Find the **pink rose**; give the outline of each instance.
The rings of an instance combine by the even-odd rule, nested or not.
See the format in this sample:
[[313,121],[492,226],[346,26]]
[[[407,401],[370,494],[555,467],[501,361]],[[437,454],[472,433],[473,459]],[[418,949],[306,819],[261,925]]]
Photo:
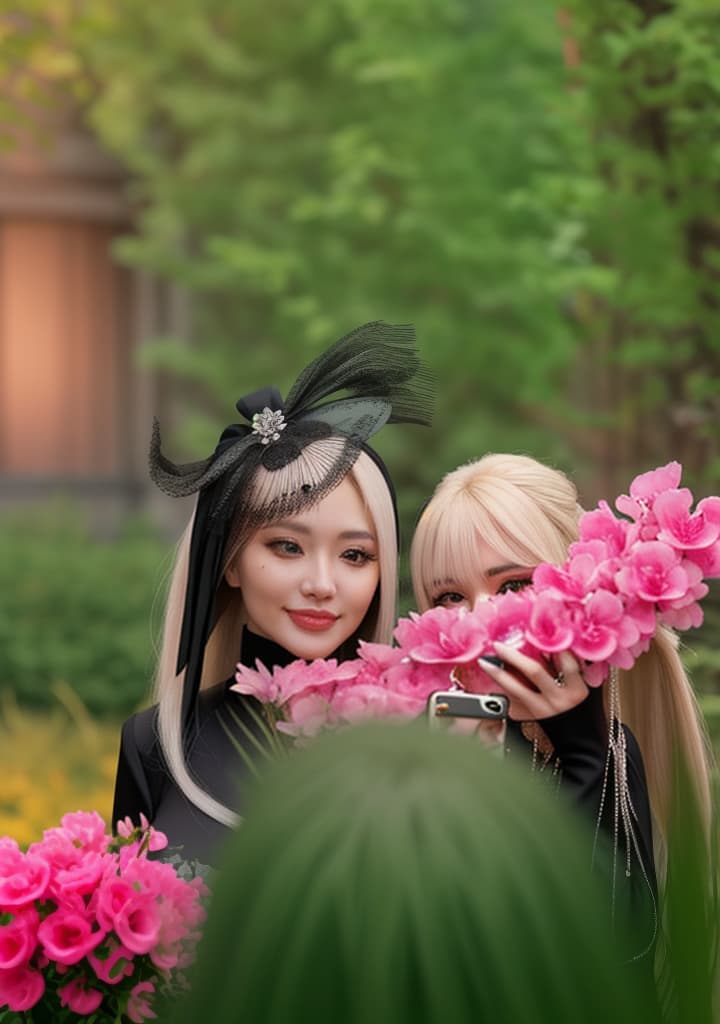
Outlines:
[[18,1012],[27,1011],[39,1002],[45,990],[45,982],[43,976],[40,972],[24,966],[19,966],[9,970],[0,970],[0,1007],[7,1006],[11,1011]]
[[126,903],[136,895],[136,891],[129,882],[113,874],[105,878],[91,901],[91,906],[95,913],[100,924],[105,930],[109,931],[115,929],[115,919]]
[[83,856],[77,863],[67,868],[57,870],[53,882],[53,891],[64,899],[69,893],[76,893],[81,896],[89,895],[95,890],[103,875],[106,865],[107,857],[88,848],[82,850]]
[[135,954],[148,953],[157,942],[160,928],[160,923],[158,915],[158,908],[154,899],[149,893],[137,893],[130,899],[126,901],[115,915],[115,932],[122,943]]
[[107,848],[109,837],[106,833],[105,822],[97,812],[76,811],[64,815],[61,820],[61,825],[73,840],[77,840],[83,848],[103,854]]
[[141,1024],[144,1020],[158,1017],[151,1008],[150,999],[154,994],[155,990],[154,984],[148,980],[137,984],[131,991],[126,1012],[130,1020],[135,1024]]
[[119,942],[114,936],[109,936],[104,944],[88,955],[87,959],[97,977],[102,981],[109,984],[116,984],[134,972],[134,954]]
[[0,846],[0,907],[9,908],[21,906],[44,897],[50,880],[50,868],[46,861],[30,853],[26,854],[20,852],[17,845],[4,844]]
[[86,1016],[96,1012],[103,999],[103,994],[98,990],[86,987],[88,983],[86,978],[76,978],[58,989],[61,1005],[66,1006],[77,1014]]
[[71,965],[78,962],[98,945],[105,935],[104,930],[93,930],[91,922],[87,917],[77,911],[60,908],[52,913],[39,924],[38,937],[47,956],[60,964]]
[[39,923],[39,915],[33,904],[26,907],[16,909],[11,913],[3,916],[11,918],[6,924],[0,923],[0,970],[7,970],[28,963],[34,952],[37,944],[37,931]]

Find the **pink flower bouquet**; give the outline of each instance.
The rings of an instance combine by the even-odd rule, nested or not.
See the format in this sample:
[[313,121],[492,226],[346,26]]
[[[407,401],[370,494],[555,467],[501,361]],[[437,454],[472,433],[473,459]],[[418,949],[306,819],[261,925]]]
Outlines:
[[156,1016],[151,1006],[156,991],[176,991],[184,985],[183,970],[190,964],[205,916],[203,903],[208,891],[200,877],[184,880],[172,864],[148,858],[147,853],[166,847],[166,838],[143,821],[138,829],[127,820],[119,824],[118,838],[106,833],[105,824],[97,813],[80,811],[63,816],[60,827],[45,830],[43,839],[22,852],[13,838],[0,837],[0,1022],[74,1021],[80,1017],[92,1024],[130,1020],[136,1024]]
[[498,688],[477,659],[494,653],[493,643],[501,641],[536,657],[570,650],[584,663],[587,683],[599,686],[613,665],[627,670],[649,646],[658,622],[682,630],[701,625],[703,614],[699,602],[709,591],[705,579],[720,577],[720,497],[705,498],[693,510],[693,494],[680,486],[681,466],[675,462],[637,477],[615,504],[622,518],[615,515],[606,501],[580,518],[578,542],[572,544],[564,565],[538,564],[530,587],[494,597],[472,609],[435,608],[400,620],[394,633],[398,647],[361,643],[358,658],[340,665],[333,661],[297,662],[271,672],[259,663],[256,671],[238,664],[235,690],[255,696],[271,713],[276,728],[297,737],[313,736],[319,731],[374,717],[414,717],[422,711],[431,692],[460,684],[479,693]]
[[720,577],[720,497],[705,498],[692,512],[693,496],[688,489],[679,487],[682,466],[675,462],[637,477],[631,484],[630,495],[621,495],[614,504],[624,518],[616,517],[606,502],[580,517],[578,541],[571,545],[564,565],[539,564],[534,571],[531,586],[518,593],[498,595],[470,611],[439,608],[400,621],[394,635],[412,662],[442,665],[446,671],[465,667],[469,688],[481,693],[497,686],[479,667],[477,657],[494,653],[492,644],[500,640],[536,657],[569,650],[585,665],[584,673],[589,685],[600,685],[612,666],[628,670],[649,645],[658,623],[680,629],[700,626],[704,617],[699,602],[709,591],[704,579]]

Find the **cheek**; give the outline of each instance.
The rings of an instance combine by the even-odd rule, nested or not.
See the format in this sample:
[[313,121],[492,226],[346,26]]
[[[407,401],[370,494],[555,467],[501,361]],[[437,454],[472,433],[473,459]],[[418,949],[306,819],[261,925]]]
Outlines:
[[375,594],[379,584],[380,578],[379,567],[375,571],[361,572],[356,572],[356,578],[351,581],[350,593],[352,594],[354,604],[359,608],[366,610],[370,604]]

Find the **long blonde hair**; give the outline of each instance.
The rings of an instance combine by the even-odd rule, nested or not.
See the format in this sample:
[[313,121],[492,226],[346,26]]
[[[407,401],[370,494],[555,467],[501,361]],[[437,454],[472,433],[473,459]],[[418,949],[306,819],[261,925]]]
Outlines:
[[[421,515],[412,544],[411,565],[416,601],[421,612],[430,607],[439,581],[446,579],[466,579],[481,575],[476,540],[478,536],[509,560],[530,566],[543,562],[562,563],[570,545],[578,537],[578,520],[582,513],[575,486],[564,474],[524,455],[489,454],[446,475]],[[676,757],[680,759],[696,788],[696,797],[708,830],[711,817],[711,752],[702,717],[690,682],[679,655],[676,634],[664,627],[658,627],[648,652],[639,658],[631,670],[619,673],[622,719],[634,732],[644,760],[651,810],[656,827],[656,858],[661,876],[664,868],[670,818],[675,797]]]
[[[239,819],[236,813],[216,800],[200,786],[189,771],[183,751],[181,713],[184,671],[177,675],[175,671],[187,580],[193,522],[192,518],[178,544],[167,600],[161,648],[154,683],[153,696],[158,705],[158,734],[167,765],[177,785],[191,802],[211,817],[228,826],[236,825]],[[372,520],[377,538],[380,579],[378,590],[358,631],[349,641],[354,648],[360,639],[389,644],[396,618],[398,549],[396,517],[392,498],[382,472],[368,454],[362,451],[347,476],[357,489]],[[240,655],[240,639],[246,616],[240,589],[228,587],[223,581],[218,592],[219,617],[206,646],[201,687],[205,689],[230,677]],[[224,557],[225,569],[248,538],[247,534],[236,530],[241,540],[230,545]],[[274,481],[263,479],[264,499]],[[277,481],[278,493],[284,484],[278,475]]]

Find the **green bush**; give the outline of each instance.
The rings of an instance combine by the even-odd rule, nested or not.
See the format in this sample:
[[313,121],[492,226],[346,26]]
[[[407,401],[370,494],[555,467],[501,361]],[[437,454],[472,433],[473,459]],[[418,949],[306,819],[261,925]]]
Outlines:
[[94,715],[126,715],[138,705],[147,691],[154,664],[154,633],[163,608],[164,581],[170,562],[169,546],[145,522],[126,523],[119,536],[109,541],[94,537],[76,508],[57,503],[0,522],[0,693],[10,691],[22,705],[41,708],[55,706],[52,688],[56,682],[67,682]]

